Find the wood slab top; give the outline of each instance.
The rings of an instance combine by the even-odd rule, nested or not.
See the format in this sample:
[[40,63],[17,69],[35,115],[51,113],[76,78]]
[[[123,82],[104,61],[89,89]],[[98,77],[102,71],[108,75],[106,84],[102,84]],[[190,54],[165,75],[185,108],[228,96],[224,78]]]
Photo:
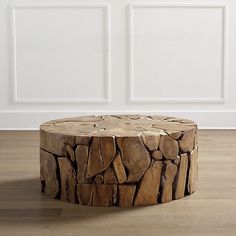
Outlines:
[[182,131],[195,130],[197,126],[193,121],[185,119],[168,116],[150,115],[103,115],[99,116],[84,116],[71,118],[67,118],[54,120],[44,123],[40,126],[40,130],[52,133],[64,135],[75,136],[90,136],[88,137],[96,136],[100,137],[109,136],[126,137],[139,136],[144,135],[151,136],[159,134],[163,135],[178,136]]

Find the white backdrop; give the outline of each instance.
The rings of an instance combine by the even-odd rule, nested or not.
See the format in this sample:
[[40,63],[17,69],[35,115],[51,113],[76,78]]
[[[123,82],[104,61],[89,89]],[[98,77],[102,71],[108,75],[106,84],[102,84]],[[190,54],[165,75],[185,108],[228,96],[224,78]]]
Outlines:
[[112,0],[108,2],[94,1],[44,1],[36,0],[22,1],[0,0],[0,129],[26,129],[37,128],[41,122],[59,117],[64,117],[91,114],[119,113],[166,114],[185,117],[195,120],[203,128],[236,128],[236,0],[220,1],[151,1]]

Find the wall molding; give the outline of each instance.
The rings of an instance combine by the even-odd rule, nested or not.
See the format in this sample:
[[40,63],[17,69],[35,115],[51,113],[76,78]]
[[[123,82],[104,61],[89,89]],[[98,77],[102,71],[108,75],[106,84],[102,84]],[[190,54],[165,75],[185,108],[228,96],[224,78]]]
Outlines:
[[1,122],[0,125],[0,130],[33,130],[38,128],[40,124],[46,121],[59,118],[80,116],[87,115],[115,114],[154,114],[167,115],[185,118],[192,119],[198,124],[199,128],[206,129],[236,129],[236,111],[232,110],[233,111],[160,111],[156,111],[132,110],[134,111],[126,110],[121,110],[105,111],[107,110],[99,111],[77,111],[72,111],[0,111]]
[[[54,3],[20,3],[11,5],[11,26],[12,48],[11,52],[12,64],[12,69],[13,91],[13,101],[17,103],[87,103],[91,104],[98,103],[110,103],[111,101],[111,59],[111,45],[110,41],[111,36],[110,27],[111,22],[110,17],[110,3],[95,3],[91,2],[87,3],[75,3],[71,2],[65,3],[60,3],[56,2]],[[24,8],[28,9],[37,8],[41,9],[53,8],[92,8],[90,9],[99,8],[105,10],[106,18],[106,71],[105,90],[105,94],[104,98],[100,99],[26,99],[18,97],[17,88],[18,81],[17,80],[17,66],[16,43],[16,36],[15,13],[16,9],[21,9]]]
[[[133,3],[129,4],[129,11],[128,15],[129,21],[128,44],[129,50],[128,48],[129,54],[129,82],[128,101],[131,103],[158,103],[156,102],[163,103],[225,103],[227,100],[227,79],[228,81],[227,72],[227,37],[228,33],[227,26],[227,5],[224,3],[169,3],[141,2]],[[222,23],[223,30],[222,37],[222,64],[221,87],[221,96],[218,98],[175,98],[135,98],[133,92],[133,80],[134,82],[133,73],[133,10],[136,8],[221,8],[223,12]]]

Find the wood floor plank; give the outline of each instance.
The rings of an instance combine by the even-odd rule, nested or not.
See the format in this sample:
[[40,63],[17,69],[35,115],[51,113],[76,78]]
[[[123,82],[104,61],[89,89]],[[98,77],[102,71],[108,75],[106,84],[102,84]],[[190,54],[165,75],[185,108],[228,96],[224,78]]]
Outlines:
[[39,168],[39,136],[37,131],[0,131],[0,235],[4,236],[55,235],[59,236],[88,235],[104,236],[117,235],[163,235],[173,235],[178,236],[187,235],[196,236],[221,235],[236,236],[236,130],[200,130],[199,135],[199,190],[190,196],[165,204],[146,207],[122,208],[96,208],[77,205],[50,199],[40,193]]

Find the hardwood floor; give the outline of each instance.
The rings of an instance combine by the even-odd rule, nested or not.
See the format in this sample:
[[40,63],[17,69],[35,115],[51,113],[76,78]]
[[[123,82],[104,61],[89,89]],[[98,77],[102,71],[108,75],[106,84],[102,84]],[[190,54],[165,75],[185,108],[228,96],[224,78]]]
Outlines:
[[199,190],[192,195],[182,199],[161,205],[145,207],[125,208],[97,208],[81,206],[50,199],[40,193],[39,174],[39,137],[37,131],[0,131],[0,236],[18,235],[26,236],[31,235],[40,235],[44,236],[51,235],[63,236],[68,235],[94,235],[98,236],[127,235],[182,235],[201,235],[227,236],[236,235],[236,130],[205,130],[199,132]]

